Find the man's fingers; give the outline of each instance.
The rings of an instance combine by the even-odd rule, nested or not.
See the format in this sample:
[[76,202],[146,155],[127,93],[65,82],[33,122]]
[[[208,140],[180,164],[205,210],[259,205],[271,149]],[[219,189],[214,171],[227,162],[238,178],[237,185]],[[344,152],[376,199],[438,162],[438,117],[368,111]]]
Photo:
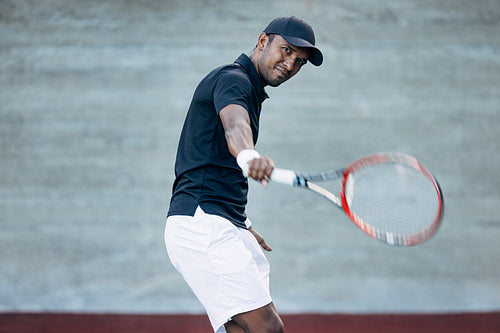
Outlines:
[[253,179],[261,182],[263,186],[267,186],[272,172],[274,168],[274,162],[266,156],[254,159],[249,162],[249,170],[248,175]]
[[259,244],[264,250],[268,251],[272,251],[272,248],[267,244],[262,236],[252,227],[251,226],[248,230],[251,232],[256,239]]
[[262,239],[260,243],[259,241],[259,243],[264,250],[268,251],[272,251],[272,248],[267,244],[263,238]]

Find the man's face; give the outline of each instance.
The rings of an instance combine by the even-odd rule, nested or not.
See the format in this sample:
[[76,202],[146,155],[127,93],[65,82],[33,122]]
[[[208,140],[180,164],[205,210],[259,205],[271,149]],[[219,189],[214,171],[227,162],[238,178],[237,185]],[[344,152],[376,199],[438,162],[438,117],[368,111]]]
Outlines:
[[294,76],[307,61],[309,53],[309,49],[296,47],[288,43],[284,38],[279,35],[275,35],[273,40],[269,42],[269,38],[258,58],[258,69],[260,78],[264,85],[268,85],[273,87],[277,87],[282,83]]

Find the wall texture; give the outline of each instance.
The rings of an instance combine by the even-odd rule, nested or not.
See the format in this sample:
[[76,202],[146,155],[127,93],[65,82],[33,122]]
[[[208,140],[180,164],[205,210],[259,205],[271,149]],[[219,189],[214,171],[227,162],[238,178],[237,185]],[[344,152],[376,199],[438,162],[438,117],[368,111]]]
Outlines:
[[27,1],[0,0],[0,311],[197,312],[203,309],[168,260],[163,243],[164,218],[169,203],[176,145],[190,98],[197,83],[212,68],[233,61],[242,52],[250,53],[262,28],[275,16],[296,15],[309,21],[316,30],[318,44],[326,57],[323,67],[308,66],[283,87],[267,89],[271,97],[264,105],[258,150],[274,159],[278,166],[312,172],[341,166],[358,157],[379,151],[402,151],[416,156],[438,176],[444,191],[446,210],[442,227],[431,241],[414,248],[392,248],[368,238],[326,202],[307,193],[272,185],[267,190],[252,182],[248,211],[256,227],[275,250],[268,256],[272,266],[271,285],[276,305],[281,312],[437,312],[500,310],[500,32],[500,4],[499,0],[389,1],[344,0],[230,1],[71,1],[61,0]]

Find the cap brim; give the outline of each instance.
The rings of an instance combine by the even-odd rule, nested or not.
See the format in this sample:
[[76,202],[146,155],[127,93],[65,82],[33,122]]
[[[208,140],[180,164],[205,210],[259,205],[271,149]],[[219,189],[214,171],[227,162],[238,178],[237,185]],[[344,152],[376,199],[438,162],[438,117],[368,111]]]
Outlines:
[[308,59],[309,62],[316,66],[320,66],[322,64],[323,60],[323,56],[321,51],[316,47],[307,41],[303,39],[291,36],[283,35],[281,35],[285,40],[294,46],[299,47],[306,48],[310,49],[310,53]]

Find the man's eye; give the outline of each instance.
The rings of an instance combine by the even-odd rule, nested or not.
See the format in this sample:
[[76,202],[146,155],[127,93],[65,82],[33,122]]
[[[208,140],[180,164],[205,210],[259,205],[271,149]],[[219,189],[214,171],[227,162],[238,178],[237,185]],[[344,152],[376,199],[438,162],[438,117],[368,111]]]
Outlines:
[[284,52],[288,54],[292,52],[291,51],[289,48],[285,47],[281,48],[285,51]]

